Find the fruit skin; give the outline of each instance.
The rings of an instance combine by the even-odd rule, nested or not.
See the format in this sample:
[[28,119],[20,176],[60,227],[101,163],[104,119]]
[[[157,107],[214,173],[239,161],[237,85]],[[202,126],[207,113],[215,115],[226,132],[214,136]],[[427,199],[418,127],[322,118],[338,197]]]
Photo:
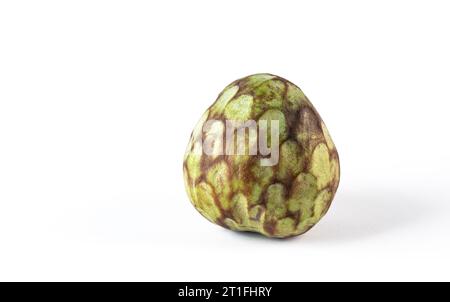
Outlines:
[[[338,153],[326,127],[318,113],[308,99],[296,85],[280,77],[270,74],[256,74],[235,81],[226,87],[203,115],[192,133],[184,158],[183,168],[186,191],[194,207],[205,217],[212,222],[232,230],[257,232],[269,237],[284,238],[299,235],[307,231],[319,221],[327,211],[336,192],[339,182],[340,170]],[[260,166],[261,155],[222,155],[219,151],[208,155],[200,151],[206,134],[202,126],[209,120],[221,120],[222,131],[226,120],[252,120],[269,119],[279,120],[280,131],[278,164],[271,166]]]

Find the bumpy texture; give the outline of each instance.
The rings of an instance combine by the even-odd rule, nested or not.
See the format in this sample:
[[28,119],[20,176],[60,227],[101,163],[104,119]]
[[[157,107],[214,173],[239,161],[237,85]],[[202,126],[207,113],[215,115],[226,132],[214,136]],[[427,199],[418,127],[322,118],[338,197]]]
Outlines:
[[[298,87],[285,79],[269,74],[257,74],[237,80],[226,87],[220,94],[215,102],[203,115],[192,133],[186,152],[183,165],[186,190],[192,203],[201,214],[212,222],[232,230],[257,232],[266,236],[283,238],[303,234],[319,221],[328,210],[339,183],[339,161],[337,151],[325,125],[312,104]],[[202,142],[207,134],[203,126],[209,120],[218,120],[223,121],[207,131],[223,131],[226,120],[268,120],[278,120],[280,132],[279,137],[279,162],[272,166],[263,166],[259,163],[263,155],[224,155],[218,152],[208,155],[198,151],[202,148]]]

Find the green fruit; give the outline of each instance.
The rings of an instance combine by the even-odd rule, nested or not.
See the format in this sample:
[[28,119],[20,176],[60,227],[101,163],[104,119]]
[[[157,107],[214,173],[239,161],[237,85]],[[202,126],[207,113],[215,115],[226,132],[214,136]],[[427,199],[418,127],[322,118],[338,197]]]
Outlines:
[[226,87],[220,94],[215,102],[203,115],[192,133],[184,159],[184,177],[186,190],[192,203],[199,212],[210,221],[232,230],[257,232],[269,237],[283,238],[302,234],[318,222],[328,210],[339,183],[339,161],[337,151],[325,125],[316,110],[300,89],[289,81],[271,74],[256,74],[237,80]]

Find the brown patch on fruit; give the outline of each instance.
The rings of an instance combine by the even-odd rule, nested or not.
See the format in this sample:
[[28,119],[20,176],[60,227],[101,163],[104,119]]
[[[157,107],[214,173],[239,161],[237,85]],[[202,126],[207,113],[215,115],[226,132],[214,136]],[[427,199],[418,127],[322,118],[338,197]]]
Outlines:
[[288,139],[292,139],[294,140],[296,139],[296,135],[295,135],[298,124],[299,118],[299,111],[298,109],[296,110],[284,110],[283,112],[286,120],[286,124],[288,131]]
[[263,228],[269,235],[274,236],[274,235],[276,231],[276,221],[272,220],[270,221],[266,221],[264,224]]
[[257,210],[258,208],[258,210],[257,214],[253,217],[248,218],[251,220],[258,221],[259,221],[265,209],[264,207],[264,210],[262,206],[258,206]]
[[[293,219],[295,223],[295,228],[300,223],[300,219],[301,215],[300,216],[301,210],[293,212],[287,211],[286,210],[286,215],[282,218],[287,218],[285,217],[291,218]],[[287,203],[287,200],[286,201]]]
[[320,122],[320,117],[318,117],[315,111],[311,107],[307,106],[304,106],[300,108],[299,113],[299,122],[298,126],[300,130],[300,131],[304,131],[309,133],[318,135],[322,135],[321,123]]
[[[330,161],[333,160],[335,160],[337,165],[337,175],[334,175],[334,177],[331,183],[332,194],[334,195],[336,192],[339,185],[340,179],[340,175],[341,173],[339,156],[337,151],[335,147],[330,153]],[[333,200],[334,196],[330,199]]]

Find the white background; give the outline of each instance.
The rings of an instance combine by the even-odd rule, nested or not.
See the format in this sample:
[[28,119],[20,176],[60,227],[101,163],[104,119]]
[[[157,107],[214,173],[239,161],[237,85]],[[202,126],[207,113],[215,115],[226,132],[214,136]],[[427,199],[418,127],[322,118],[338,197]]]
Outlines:
[[[445,1],[179,1],[2,1],[0,5],[0,281],[220,281],[449,280],[450,262],[449,122],[450,82],[450,4]],[[188,200],[182,181],[182,158],[190,134],[197,120],[225,86],[235,79],[258,72],[270,72],[286,78],[300,86],[323,117],[337,146],[341,160],[341,184],[331,209],[319,224],[305,235],[289,240],[274,240],[229,231],[211,224],[197,213]]]

